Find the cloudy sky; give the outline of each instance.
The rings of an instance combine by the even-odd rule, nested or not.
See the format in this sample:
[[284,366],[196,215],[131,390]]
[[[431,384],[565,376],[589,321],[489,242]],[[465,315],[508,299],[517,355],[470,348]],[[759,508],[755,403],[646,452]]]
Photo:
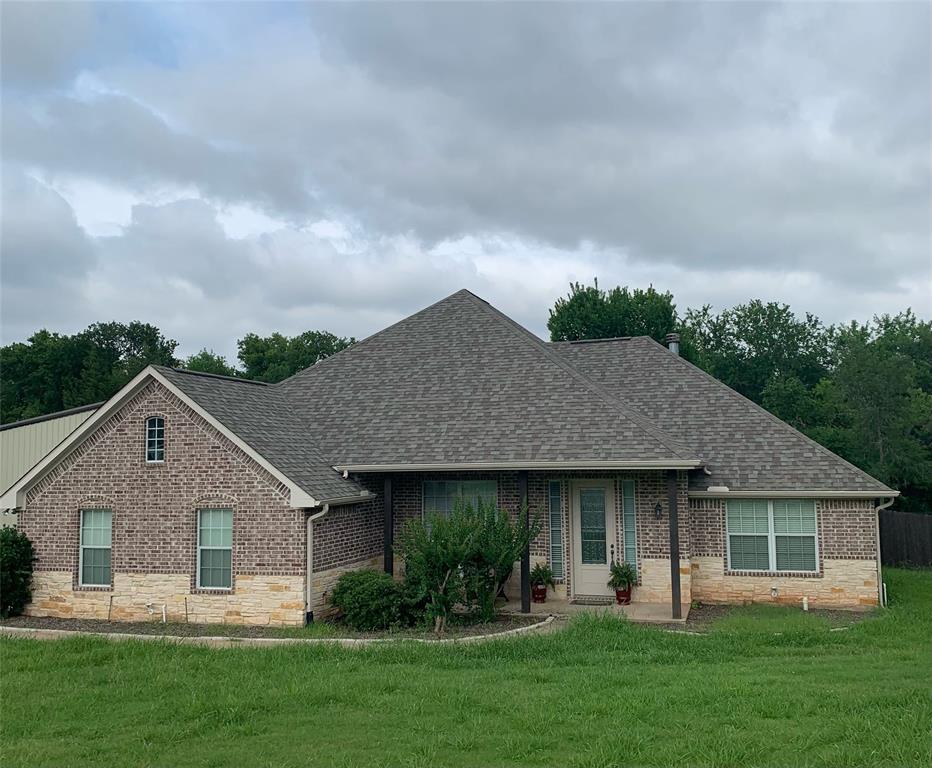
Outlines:
[[706,303],[722,308],[760,296],[837,321],[906,308],[932,316],[931,3],[496,4],[68,4],[3,2],[2,7],[2,342],[23,339],[39,327],[72,333],[95,321],[140,319],[156,324],[189,354],[206,345],[233,358],[236,338],[247,331],[294,333],[313,328],[361,337],[461,287],[468,287],[543,336],[549,306],[575,280],[670,289],[681,309]]

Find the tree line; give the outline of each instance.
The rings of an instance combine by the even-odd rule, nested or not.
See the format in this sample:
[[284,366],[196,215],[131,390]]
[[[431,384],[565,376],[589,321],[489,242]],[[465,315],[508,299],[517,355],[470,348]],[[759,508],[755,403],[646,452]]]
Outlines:
[[221,355],[207,349],[183,359],[176,357],[177,341],[165,337],[156,326],[140,322],[94,324],[73,336],[40,330],[23,343],[14,343],[0,348],[0,418],[6,423],[108,399],[149,364],[153,364],[275,383],[352,344],[356,339],[340,337],[325,331],[310,331],[291,337],[276,333],[266,336],[249,333],[237,341],[239,367],[232,365]]
[[595,285],[573,284],[568,295],[557,300],[547,323],[553,341],[648,335],[662,343],[668,333],[679,332],[681,355],[826,447],[902,493],[896,506],[909,511],[932,512],[932,322],[920,320],[911,310],[875,317],[869,322],[826,325],[815,315],[796,316],[788,305],[757,300],[715,313],[709,305],[679,314],[672,293],[621,287],[604,290]]
[[[911,310],[876,317],[869,322],[826,325],[815,315],[798,316],[785,304],[755,300],[716,313],[709,305],[679,313],[672,294],[654,289],[602,288],[575,283],[550,311],[548,326],[552,341],[646,335],[663,342],[668,333],[679,332],[684,357],[852,463],[903,493],[896,506],[911,511],[932,512],[932,322],[920,320]],[[308,331],[297,336],[248,334],[237,341],[237,365],[207,348],[182,360],[176,357],[177,342],[149,323],[97,323],[72,336],[40,330],[24,342],[0,347],[0,419],[5,423],[107,399],[150,363],[276,383],[355,342],[325,331]]]

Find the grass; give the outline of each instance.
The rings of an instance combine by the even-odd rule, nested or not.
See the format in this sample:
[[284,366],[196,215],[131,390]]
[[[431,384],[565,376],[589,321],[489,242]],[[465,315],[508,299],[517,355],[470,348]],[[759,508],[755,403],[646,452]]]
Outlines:
[[215,650],[158,643],[116,643],[86,638],[49,642],[4,639],[0,645],[0,761],[5,766],[307,766],[473,766],[554,765],[603,767],[637,765],[932,766],[932,571],[884,571],[893,601],[891,608],[840,633],[829,631],[822,618],[790,609],[742,610],[717,622],[706,636],[669,633],[608,618],[580,617],[561,632],[458,647],[425,646],[409,643],[354,650],[325,647]]

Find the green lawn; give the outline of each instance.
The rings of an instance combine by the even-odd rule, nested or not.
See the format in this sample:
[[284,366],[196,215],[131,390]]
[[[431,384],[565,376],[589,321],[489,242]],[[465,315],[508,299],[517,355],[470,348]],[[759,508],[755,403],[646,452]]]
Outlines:
[[887,570],[891,608],[844,631],[830,632],[825,620],[790,609],[746,610],[721,621],[708,636],[673,634],[608,619],[582,618],[558,633],[456,647],[404,644],[360,650],[296,646],[267,649],[216,650],[151,643],[118,643],[89,639],[48,642],[4,639],[0,645],[0,761],[5,766],[298,766],[717,765],[932,766],[932,572]]

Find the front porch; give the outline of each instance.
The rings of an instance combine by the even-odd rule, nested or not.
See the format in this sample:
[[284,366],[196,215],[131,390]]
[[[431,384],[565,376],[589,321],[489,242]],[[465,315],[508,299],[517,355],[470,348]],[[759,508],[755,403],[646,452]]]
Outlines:
[[[528,470],[448,473],[428,472],[398,472],[381,476],[383,559],[386,572],[399,576],[401,566],[394,561],[394,538],[407,520],[449,512],[460,499],[475,505],[480,498],[490,499],[517,518],[523,508],[543,523],[540,532],[525,551],[505,589],[509,600],[504,609],[516,613],[566,616],[595,611],[622,613],[633,621],[661,623],[684,622],[688,614],[690,596],[689,531],[687,523],[680,538],[679,514],[687,508],[685,471],[659,470],[578,471],[563,473]],[[632,606],[614,607],[614,590],[608,586],[610,564],[623,560],[637,567],[636,601]],[[560,585],[543,606],[531,603],[530,567],[539,563],[549,566]]]
[[546,603],[530,603],[530,611],[522,611],[521,599],[510,599],[502,606],[501,611],[507,614],[553,615],[559,617],[570,617],[587,613],[617,615],[623,615],[629,620],[636,623],[669,624],[685,624],[690,610],[690,604],[682,604],[679,617],[674,618],[671,603],[637,602],[622,606],[612,602],[599,603],[571,601],[548,595]]

